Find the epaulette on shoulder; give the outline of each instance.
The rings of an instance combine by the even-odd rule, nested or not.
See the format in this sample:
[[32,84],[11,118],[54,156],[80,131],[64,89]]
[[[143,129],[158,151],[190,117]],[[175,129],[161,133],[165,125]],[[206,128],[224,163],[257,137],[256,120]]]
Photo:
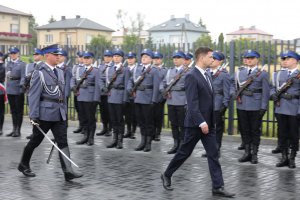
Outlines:
[[243,70],[247,68],[243,66],[241,66],[237,68],[240,70]]

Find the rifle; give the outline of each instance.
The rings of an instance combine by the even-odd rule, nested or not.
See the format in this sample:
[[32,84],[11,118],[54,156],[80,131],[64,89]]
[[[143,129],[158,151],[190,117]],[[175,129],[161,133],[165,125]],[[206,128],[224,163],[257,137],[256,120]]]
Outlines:
[[135,97],[135,94],[138,87],[142,82],[146,76],[146,74],[150,72],[152,68],[151,67],[150,65],[138,78],[134,84],[134,85],[133,87],[130,95],[133,97]]
[[88,74],[93,70],[93,67],[90,67],[89,70],[85,71],[83,75],[80,79],[75,86],[73,90],[76,97],[77,96],[79,95],[79,91],[81,84],[85,81],[83,80],[87,79]]
[[236,98],[238,103],[242,103],[241,99],[242,93],[245,89],[247,89],[249,85],[253,82],[254,78],[258,77],[262,72],[266,66],[265,64],[260,70],[259,68],[256,74],[251,76],[242,84],[241,85],[239,88],[239,89],[236,94]]
[[122,64],[119,69],[117,69],[110,80],[109,84],[105,87],[103,89],[102,87],[102,92],[105,93],[109,93],[113,86],[113,84],[116,80],[118,76],[118,75],[122,73],[123,65],[124,64]]
[[162,93],[162,96],[165,98],[167,98],[171,95],[169,95],[172,88],[180,79],[183,75],[185,73],[189,70],[189,67],[187,67],[183,70],[172,79],[169,84]]
[[187,67],[190,68],[194,63],[194,59]]
[[298,73],[297,76],[289,78],[285,83],[283,83],[282,87],[279,87],[281,88],[277,90],[275,94],[272,94],[278,98],[276,98],[277,100],[273,102],[277,105],[276,106],[280,107],[280,99],[282,94],[287,91],[287,89],[291,87],[294,81],[292,80],[296,79],[300,79],[300,73]]
[[223,64],[212,77],[213,80],[219,76],[222,70],[226,68],[228,64],[228,62],[224,64]]

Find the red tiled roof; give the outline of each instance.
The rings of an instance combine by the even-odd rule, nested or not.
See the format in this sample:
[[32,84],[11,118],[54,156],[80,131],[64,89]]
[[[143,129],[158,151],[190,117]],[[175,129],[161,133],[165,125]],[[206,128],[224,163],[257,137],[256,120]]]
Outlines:
[[248,34],[248,35],[252,34],[267,35],[273,36],[274,35],[265,32],[261,30],[251,27],[252,28],[240,28],[239,30],[229,33],[225,34],[228,35],[241,35]]

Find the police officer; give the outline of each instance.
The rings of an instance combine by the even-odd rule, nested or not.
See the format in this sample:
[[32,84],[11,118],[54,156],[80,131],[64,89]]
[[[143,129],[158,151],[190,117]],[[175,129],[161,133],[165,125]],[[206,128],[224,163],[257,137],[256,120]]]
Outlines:
[[[123,138],[126,138],[135,139],[135,135],[137,123],[136,118],[134,99],[132,96],[128,96],[128,101],[125,106],[125,120],[127,128],[127,131]],[[130,51],[127,55],[127,60],[128,66],[127,66],[130,73],[130,77],[131,77],[137,65],[136,60],[136,53]]]
[[[79,74],[80,68],[84,66],[83,61],[83,52],[81,51],[79,51],[76,53],[77,63],[73,66],[72,71],[72,76],[71,83],[73,80],[73,84],[77,84],[77,80],[78,82],[80,79]],[[78,116],[79,123],[79,127],[72,132],[75,133],[81,133],[82,131],[82,114],[81,116],[79,108],[76,94],[74,94],[74,106]]]
[[[43,53],[41,49],[35,48],[34,51],[33,56],[34,62],[32,63],[27,64],[25,70],[25,76],[21,78],[21,83],[23,87],[25,92],[27,92],[29,88],[29,86],[33,71],[37,69],[38,67],[42,62],[43,57]],[[32,134],[28,136],[25,138],[30,139],[32,137]]]
[[108,71],[106,75],[106,83],[100,82],[100,87],[102,92],[108,93],[108,101],[109,113],[112,124],[113,132],[113,138],[111,143],[106,148],[112,148],[116,147],[118,149],[123,149],[123,138],[125,129],[124,116],[123,118],[124,109],[124,105],[126,101],[127,103],[128,97],[125,87],[128,83],[129,73],[128,68],[124,67],[122,62],[124,57],[124,52],[120,49],[116,49],[112,51],[113,57],[114,66],[109,67]]
[[80,78],[79,82],[76,86],[72,78],[71,86],[73,91],[77,96],[77,101],[81,103],[79,103],[80,108],[79,109],[82,116],[82,126],[83,130],[82,131],[84,135],[82,139],[76,142],[76,144],[80,145],[85,143],[89,146],[94,145],[94,138],[96,127],[96,116],[95,118],[97,104],[100,100],[99,77],[99,68],[93,66],[94,54],[86,50],[83,54],[83,62],[84,66],[79,68],[78,69]]
[[[108,94],[104,92],[101,92],[101,96],[100,109],[101,119],[103,127],[102,131],[96,134],[96,135],[100,136],[103,135],[107,136],[111,136],[111,131],[112,127],[109,114],[108,101]],[[102,83],[105,83],[106,81],[106,74],[108,73],[109,67],[111,67],[113,64],[112,59],[113,61],[113,55],[112,51],[107,49],[107,50],[104,51],[104,64],[100,65],[99,68],[100,78]]]
[[[249,50],[245,52],[244,57],[246,60],[247,67],[241,68],[237,71],[236,77],[237,81],[237,96],[240,91],[241,93],[237,98],[237,110],[239,127],[245,144],[245,152],[243,156],[239,159],[239,162],[244,162],[251,161],[252,164],[257,164],[258,160],[257,155],[260,142],[261,128],[262,119],[267,109],[270,94],[269,79],[269,75],[264,71],[258,68],[258,64],[260,55],[257,51],[253,50]],[[249,84],[245,81],[252,79],[254,80]]]
[[[29,109],[30,111],[29,116],[33,124],[37,123],[42,130],[46,133],[51,129],[58,147],[59,147],[64,154],[70,157],[70,153],[67,140],[67,131],[66,122],[67,110],[64,93],[65,84],[63,71],[55,67],[58,63],[58,49],[57,45],[51,45],[42,49],[45,55],[45,62],[40,65],[38,70],[34,71],[31,79],[28,98],[29,100]],[[35,148],[38,147],[44,138],[44,136],[35,125],[33,131],[33,136],[29,141],[25,147],[18,168],[18,170],[28,177],[34,177],[35,175],[30,168],[30,160]],[[82,174],[74,172],[71,165],[71,162],[66,159],[60,152],[59,155],[60,161],[66,181],[81,177]]]
[[[160,91],[164,93],[166,88],[172,84],[173,84],[170,90],[164,98],[167,98],[168,112],[168,116],[171,123],[172,134],[174,141],[173,147],[166,153],[171,154],[175,154],[178,148],[183,141],[184,137],[184,122],[185,114],[186,98],[184,85],[186,72],[188,71],[188,68],[184,66],[185,54],[181,51],[175,51],[172,56],[173,58],[174,67],[168,70],[164,79],[160,86]],[[175,79],[179,79],[174,84],[173,83]],[[180,76],[180,79],[176,78]]]
[[70,95],[71,92],[70,83],[72,76],[72,70],[70,66],[70,60],[67,60],[68,56],[68,55],[67,51],[61,48],[59,48],[59,52],[58,56],[59,60],[58,68],[62,69],[64,73],[65,81],[66,82],[65,95],[67,99],[67,105],[68,103],[68,99]]
[[139,145],[134,149],[137,151],[142,151],[147,152],[151,151],[151,144],[154,133],[154,104],[158,103],[159,93],[159,87],[160,77],[159,72],[156,68],[151,65],[152,61],[153,53],[150,49],[143,49],[141,52],[141,64],[136,67],[130,80],[127,88],[128,92],[134,96],[135,107],[138,125],[139,125],[141,134],[141,141]]
[[[298,61],[300,60],[300,56],[295,52],[290,50],[282,53],[281,56],[282,63],[288,70],[282,70],[276,73],[274,77],[273,83],[273,87],[271,93],[271,97],[274,101],[276,117],[278,122],[279,135],[280,141],[280,148],[282,151],[282,159],[275,165],[278,167],[288,166],[290,168],[296,168],[295,159],[297,152],[299,149],[299,136],[298,132],[299,128],[300,104],[299,105],[300,99],[300,72],[297,67]],[[291,149],[291,153],[289,155],[289,148]]]
[[223,62],[225,59],[225,57],[223,53],[219,51],[215,51],[214,50],[213,55],[214,62],[211,64],[210,71],[212,79],[212,83],[214,90],[214,110],[216,122],[216,133],[217,145],[219,156],[220,158],[220,149],[221,147],[223,134],[225,126],[225,121],[224,116],[230,100],[230,93],[231,81],[230,76],[225,68],[223,68]]
[[187,67],[192,67],[193,63],[193,54],[189,52],[186,52],[185,55],[184,66]]
[[7,100],[6,89],[4,85],[5,79],[5,72],[4,59],[4,55],[1,51],[0,54],[0,135],[4,134],[3,133],[4,114],[5,108],[5,101]]
[[[166,101],[165,97],[164,99],[161,93],[159,94],[158,103],[155,103],[154,114],[154,141],[160,141],[160,138],[163,124],[164,114],[164,106]],[[165,77],[167,70],[168,69],[164,66],[163,59],[163,54],[158,51],[155,51],[153,54],[153,66],[159,71],[160,79],[160,83],[162,82]]]
[[7,86],[6,84],[7,90],[8,98],[12,116],[13,124],[13,131],[9,134],[7,134],[7,136],[18,137],[20,137],[21,133],[20,131],[23,119],[24,101],[24,90],[22,85],[21,82],[22,77],[24,77],[25,73],[25,71],[26,63],[25,63],[19,59],[19,49],[16,47],[11,47],[9,50],[9,55],[11,60],[7,63],[6,69],[7,81]]

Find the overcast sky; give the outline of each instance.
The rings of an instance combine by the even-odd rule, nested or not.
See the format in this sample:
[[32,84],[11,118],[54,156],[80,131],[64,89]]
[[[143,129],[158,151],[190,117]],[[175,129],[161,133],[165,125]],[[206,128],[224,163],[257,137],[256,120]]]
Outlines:
[[145,16],[146,28],[162,23],[170,19],[171,14],[177,18],[182,17],[189,13],[191,22],[198,23],[200,17],[215,40],[222,31],[224,34],[238,30],[239,26],[249,27],[254,25],[259,29],[273,35],[277,39],[292,40],[290,39],[300,38],[300,0],[275,0],[271,1],[265,0],[253,0],[249,1],[241,0],[151,0],[104,0],[64,0],[53,0],[49,1],[37,0],[21,0],[17,1],[5,0],[1,0],[1,5],[9,7],[24,12],[32,14],[39,25],[46,25],[52,14],[56,20],[60,20],[61,16],[66,16],[66,18],[75,18],[76,14],[89,19],[115,30],[119,29],[116,16],[118,9],[128,12],[127,19],[131,17],[135,18],[138,12]]

